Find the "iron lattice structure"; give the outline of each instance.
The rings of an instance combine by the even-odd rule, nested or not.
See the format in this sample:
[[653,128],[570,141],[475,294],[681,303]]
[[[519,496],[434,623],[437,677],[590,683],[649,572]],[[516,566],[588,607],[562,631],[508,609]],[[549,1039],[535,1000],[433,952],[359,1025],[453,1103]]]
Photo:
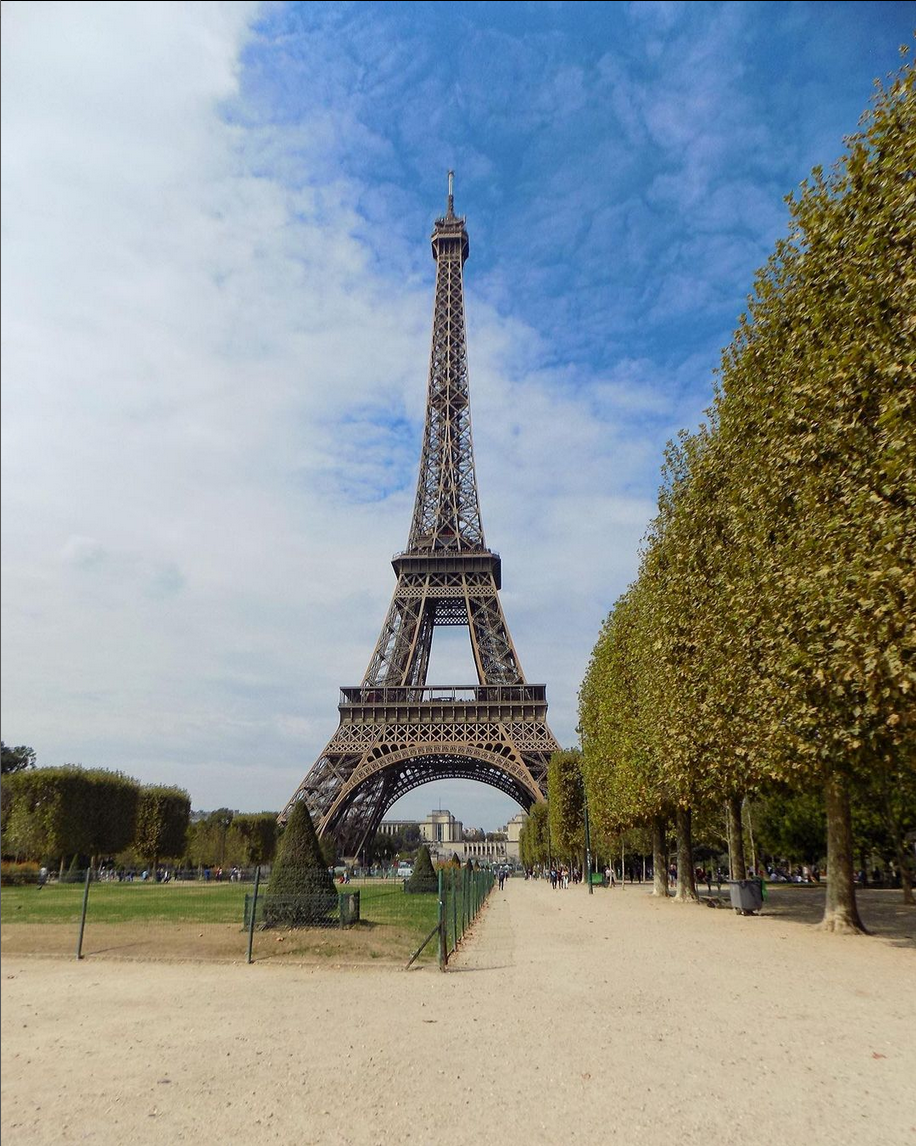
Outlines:
[[[431,241],[437,267],[432,340],[424,436],[416,498],[407,549],[392,560],[397,582],[381,633],[360,686],[341,689],[339,728],[280,815],[284,820],[296,801],[305,799],[320,835],[334,834],[343,855],[358,856],[391,805],[407,791],[438,778],[479,780],[504,791],[526,809],[546,796],[548,760],[559,747],[547,724],[546,687],[527,684],[500,605],[501,557],[486,547],[480,513],[472,443],[462,269],[470,251],[465,219],[454,214],[451,172],[447,210],[435,223]],[[477,686],[426,686],[433,632],[437,626],[467,626],[478,678]]]

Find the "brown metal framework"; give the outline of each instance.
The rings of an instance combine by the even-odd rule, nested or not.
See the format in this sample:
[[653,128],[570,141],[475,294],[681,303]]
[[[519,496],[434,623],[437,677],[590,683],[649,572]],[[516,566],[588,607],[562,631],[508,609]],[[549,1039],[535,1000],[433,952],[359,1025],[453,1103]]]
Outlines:
[[[546,688],[526,683],[500,604],[501,564],[499,555],[486,548],[480,514],[472,444],[462,271],[470,249],[464,218],[454,215],[452,176],[450,172],[447,214],[436,220],[431,242],[437,271],[425,428],[417,492],[407,549],[392,560],[397,582],[387,616],[360,687],[341,689],[339,728],[280,815],[283,820],[297,801],[305,798],[320,835],[333,833],[344,855],[358,855],[391,805],[405,792],[437,778],[475,779],[504,791],[526,809],[546,796],[547,760],[559,747],[547,724]],[[425,686],[435,627],[467,626],[478,677],[477,686]]]

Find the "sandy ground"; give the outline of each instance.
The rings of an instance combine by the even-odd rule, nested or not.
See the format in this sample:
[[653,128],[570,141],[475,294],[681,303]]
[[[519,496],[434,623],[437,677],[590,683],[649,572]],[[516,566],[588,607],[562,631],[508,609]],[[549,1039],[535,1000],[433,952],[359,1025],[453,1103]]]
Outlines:
[[653,901],[642,889],[552,892],[545,884],[512,880],[491,902],[448,975],[431,968],[335,970],[259,964],[144,963],[7,956],[2,963],[3,1146],[69,1143],[265,1143],[376,1144],[498,1140],[509,1146],[534,1143],[645,1144],[916,1146],[916,915],[886,893],[874,893],[880,936],[867,939],[825,935],[791,919],[775,895],[770,916],[743,918],[734,913]]

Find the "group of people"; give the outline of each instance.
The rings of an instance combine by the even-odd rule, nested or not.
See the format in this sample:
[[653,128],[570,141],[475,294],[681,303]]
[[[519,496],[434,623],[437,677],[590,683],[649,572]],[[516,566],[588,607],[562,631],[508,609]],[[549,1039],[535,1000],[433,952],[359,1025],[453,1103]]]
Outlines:
[[[727,879],[721,867],[718,867],[714,870],[710,867],[705,868],[701,866],[695,869],[695,882],[697,887],[705,883],[710,894],[711,894],[713,881],[716,883],[717,892],[721,892],[722,883]],[[675,883],[676,881],[676,868],[675,870]]]
[[571,869],[564,865],[553,865],[550,869],[548,877],[552,887],[555,891],[559,888],[566,889],[572,884],[577,884],[581,882],[582,878],[581,870],[575,867]]

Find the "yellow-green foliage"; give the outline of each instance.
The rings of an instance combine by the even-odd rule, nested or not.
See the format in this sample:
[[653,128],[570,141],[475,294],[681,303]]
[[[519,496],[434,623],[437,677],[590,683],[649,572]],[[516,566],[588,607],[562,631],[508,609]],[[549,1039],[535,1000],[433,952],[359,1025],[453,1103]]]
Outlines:
[[597,642],[579,698],[585,773],[592,816],[606,832],[640,822],[675,805],[688,806],[777,780],[801,789],[840,773],[916,766],[916,178],[916,134],[912,68],[906,63],[890,87],[882,89],[847,154],[829,178],[817,169],[790,205],[791,229],[757,279],[749,308],[724,358],[709,426],[669,447],[657,517],[649,532],[637,582],[616,604]]
[[554,752],[548,764],[548,818],[552,850],[555,856],[571,861],[581,856],[584,850],[584,798],[583,777],[581,769],[581,752],[573,750]]
[[527,869],[547,862],[549,857],[549,833],[547,804],[538,802],[531,806],[527,820],[520,831],[520,860]]

